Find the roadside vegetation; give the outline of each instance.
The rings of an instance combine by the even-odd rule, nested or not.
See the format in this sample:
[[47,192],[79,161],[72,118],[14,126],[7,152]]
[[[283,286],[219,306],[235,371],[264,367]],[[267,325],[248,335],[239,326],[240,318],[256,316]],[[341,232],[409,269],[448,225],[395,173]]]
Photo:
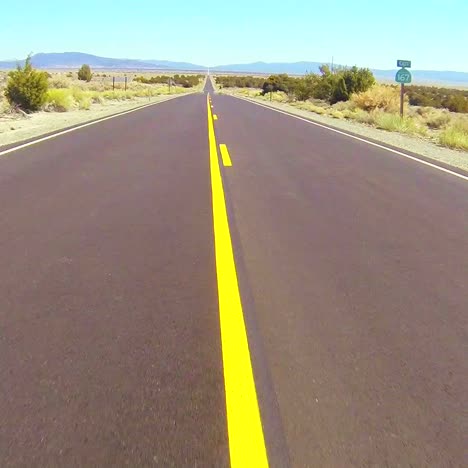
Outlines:
[[48,85],[48,73],[33,69],[30,57],[28,57],[23,67],[18,65],[17,69],[12,71],[8,74],[8,78],[4,94],[9,104],[17,107],[26,111],[37,111],[43,106],[46,100]]
[[462,113],[468,113],[468,90],[453,89],[430,86],[424,86],[412,85],[407,87],[407,93],[410,104],[416,106],[426,106],[438,108],[445,108],[453,112]]
[[[52,112],[65,112],[75,110],[88,110],[94,105],[104,105],[110,101],[126,101],[148,99],[161,95],[185,93],[189,91],[200,91],[203,83],[203,75],[156,75],[149,73],[138,76],[133,73],[93,73],[88,65],[83,65],[78,71],[60,72],[47,72],[33,69],[28,58],[24,66],[7,73],[0,72],[0,117],[8,115],[11,119],[18,115],[39,111]],[[171,87],[167,84],[171,79]]]
[[190,88],[195,87],[204,79],[204,75],[182,75],[176,74],[172,76],[164,75],[146,77],[144,76],[138,76],[134,78],[134,81],[145,84],[168,84],[168,80],[170,79],[174,85],[179,86],[185,88]]
[[252,98],[286,104],[299,109],[334,118],[354,121],[389,131],[412,135],[428,139],[440,145],[456,149],[468,151],[468,91],[452,89],[418,86],[407,86],[404,105],[404,118],[399,116],[400,94],[399,86],[377,84],[369,70],[354,67],[349,69],[343,68],[332,73],[326,65],[321,67],[320,74],[309,74],[303,77],[291,77],[287,75],[273,75],[267,78],[243,76],[221,76],[215,77],[217,87],[223,92],[233,93]]
[[81,68],[79,69],[77,74],[79,80],[89,82],[92,80],[92,74],[90,66],[86,64],[83,64]]

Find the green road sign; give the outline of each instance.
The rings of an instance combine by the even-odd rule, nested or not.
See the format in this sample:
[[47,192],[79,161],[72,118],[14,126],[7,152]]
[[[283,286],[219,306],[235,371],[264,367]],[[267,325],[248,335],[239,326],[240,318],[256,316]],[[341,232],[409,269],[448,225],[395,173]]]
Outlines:
[[397,60],[397,66],[400,67],[407,68],[411,68],[411,61],[407,60]]
[[406,84],[411,83],[412,77],[410,72],[404,68],[401,68],[396,74],[395,81],[398,83],[402,83]]

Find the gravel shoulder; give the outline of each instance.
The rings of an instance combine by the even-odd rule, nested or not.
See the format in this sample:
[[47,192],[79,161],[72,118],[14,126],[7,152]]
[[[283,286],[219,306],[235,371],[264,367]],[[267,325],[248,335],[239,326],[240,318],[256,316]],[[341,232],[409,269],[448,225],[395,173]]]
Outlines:
[[[468,171],[468,152],[449,149],[437,145],[426,139],[419,137],[390,132],[356,122],[347,121],[317,114],[294,107],[285,103],[271,102],[262,99],[242,96],[239,97],[296,115],[318,123],[326,125],[370,139],[379,141],[388,145],[420,155],[428,159],[446,164],[453,167]],[[231,93],[224,90],[220,93],[236,96],[236,93]]]
[[[3,146],[21,142],[33,138],[80,124],[95,120],[137,108],[148,104],[160,102],[171,99],[176,96],[161,95],[149,98],[140,98],[129,101],[109,101],[103,104],[92,104],[90,110],[76,110],[65,112],[39,112],[23,116],[17,114],[13,115],[0,115],[0,148]],[[189,93],[176,95],[178,97]]]

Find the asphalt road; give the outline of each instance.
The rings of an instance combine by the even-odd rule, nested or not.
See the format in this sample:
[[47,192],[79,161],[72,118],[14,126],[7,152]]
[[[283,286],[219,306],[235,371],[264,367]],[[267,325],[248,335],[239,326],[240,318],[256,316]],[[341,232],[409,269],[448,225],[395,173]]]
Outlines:
[[[0,467],[149,466],[228,467],[234,446],[226,400],[228,363],[220,314],[220,261],[214,244],[216,235],[215,194],[205,94],[182,97],[68,133],[0,157]],[[269,466],[319,467],[457,467],[466,466],[468,371],[468,181],[306,122],[228,96],[212,95],[216,144],[226,144],[233,167],[219,163],[244,319]]]

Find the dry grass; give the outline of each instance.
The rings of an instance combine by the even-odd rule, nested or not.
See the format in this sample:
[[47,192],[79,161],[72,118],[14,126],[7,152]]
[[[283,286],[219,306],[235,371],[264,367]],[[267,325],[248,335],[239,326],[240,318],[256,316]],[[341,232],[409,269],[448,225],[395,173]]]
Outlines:
[[338,110],[332,110],[330,113],[330,115],[334,118],[338,119],[342,119],[345,118],[344,110],[343,112]]
[[9,112],[10,108],[10,107],[4,95],[4,91],[6,86],[7,78],[7,73],[2,71],[0,71],[0,115],[4,114]]
[[322,115],[326,113],[326,110],[322,107],[318,106],[315,104],[309,101],[298,101],[292,104],[296,107],[300,109],[312,112],[317,114]]
[[439,138],[439,143],[444,146],[457,149],[466,150],[468,151],[468,119],[459,118],[459,119],[454,121],[453,123],[440,133]]
[[394,113],[398,112],[400,107],[400,93],[397,87],[382,85],[374,85],[372,88],[365,92],[357,94],[353,94],[350,101],[358,108],[369,112],[378,109],[385,110],[383,111]]
[[401,115],[392,113],[379,111],[375,111],[372,115],[376,127],[389,131],[397,132],[406,134],[421,135],[427,135],[427,127],[419,123],[418,120],[410,116],[399,117]]
[[438,109],[430,107],[420,107],[416,109],[415,114],[421,117],[419,118],[426,124],[428,128],[433,129],[442,129],[446,127],[451,121],[453,117],[449,111],[445,109]]

